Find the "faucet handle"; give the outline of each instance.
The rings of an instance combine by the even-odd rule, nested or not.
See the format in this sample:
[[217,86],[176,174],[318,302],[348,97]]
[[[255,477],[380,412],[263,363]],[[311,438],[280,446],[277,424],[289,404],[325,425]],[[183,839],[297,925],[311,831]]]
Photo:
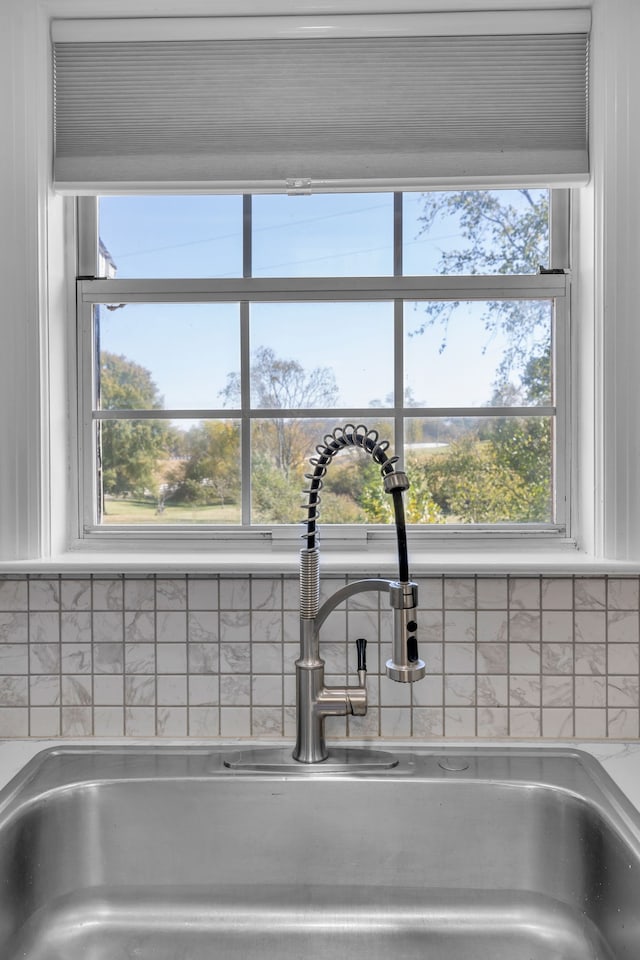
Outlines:
[[364,687],[366,683],[366,673],[367,669],[366,662],[366,652],[367,640],[364,638],[359,638],[356,640],[357,654],[357,669],[359,682],[361,687]]
[[359,638],[356,640],[357,654],[357,668],[358,672],[362,671],[366,671],[366,652],[367,640],[364,638]]

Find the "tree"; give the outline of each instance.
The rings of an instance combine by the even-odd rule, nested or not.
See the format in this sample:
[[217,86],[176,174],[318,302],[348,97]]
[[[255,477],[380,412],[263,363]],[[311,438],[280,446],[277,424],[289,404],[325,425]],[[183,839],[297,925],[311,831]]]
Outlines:
[[123,356],[105,351],[101,351],[100,359],[99,397],[101,409],[106,410],[135,409],[162,409],[164,405],[163,397],[161,396],[149,370]]
[[[463,432],[443,424],[442,436],[446,438],[446,447],[409,456],[407,468],[412,486],[407,496],[407,516],[411,522],[549,522],[552,518],[552,442],[551,423],[548,417],[513,417],[465,418]],[[549,402],[549,356],[530,359],[518,387],[509,384],[494,392],[493,400],[496,405],[521,404],[529,406]]]
[[[435,192],[424,194],[420,234],[429,233],[437,225],[453,228],[461,240],[456,250],[442,250],[436,269],[440,275],[523,274],[537,273],[539,266],[549,262],[549,214],[548,191],[520,189],[508,192],[509,200],[503,192],[483,191]],[[550,349],[550,335],[546,303],[534,300],[520,301],[490,301],[482,319],[488,339],[499,329],[507,336],[507,347],[499,372],[499,381],[506,383],[512,373],[521,369],[531,357],[547,355]],[[435,302],[427,305],[425,321],[417,326],[411,335],[420,335],[426,327],[440,323],[443,333],[440,350],[446,349],[448,327],[457,302]]]
[[[172,431],[166,421],[154,419],[117,419],[100,421],[100,451],[103,494],[117,496],[150,494],[156,498],[159,484],[158,462],[166,457]],[[123,356],[103,351],[100,356],[99,401],[102,410],[138,409],[143,410],[163,409],[163,400],[148,370]]]
[[[522,504],[523,519],[528,521],[547,522],[552,519],[552,437],[550,420],[543,417],[519,417],[497,419],[486,432],[495,449],[497,462],[522,477],[526,494],[526,510]],[[505,383],[494,392],[494,404],[499,405],[521,403],[528,405],[549,403],[551,381],[550,356],[548,351],[545,355],[530,358],[525,366],[519,389]]]
[[439,273],[456,275],[507,274],[520,274],[535,273],[539,265],[548,262],[548,224],[549,208],[547,191],[519,190],[509,191],[511,199],[506,199],[503,192],[470,190],[451,192],[431,192],[423,195],[423,209],[419,219],[422,233],[429,232],[439,220],[457,220],[460,239],[467,242],[461,248],[441,252]]
[[[317,421],[310,421],[286,415],[281,417],[272,415],[252,422],[252,500],[254,519],[258,522],[290,523],[300,520],[299,508],[305,465],[319,428]],[[260,347],[254,353],[251,364],[250,387],[253,407],[266,410],[289,410],[330,407],[335,404],[338,392],[335,376],[331,369],[318,367],[308,371],[296,360],[278,357],[272,348]],[[226,385],[221,395],[226,406],[239,406],[241,395],[240,373],[228,374]]]
[[205,505],[238,502],[240,495],[240,432],[238,423],[230,421],[206,420],[197,424],[184,434],[182,446],[183,450],[182,463],[170,474],[171,490],[166,499],[172,501],[194,503]]
[[[445,451],[413,464],[428,505],[427,513],[460,522],[545,521],[551,520],[551,430],[548,418],[511,417],[492,420],[490,425],[469,430],[465,436],[452,440]],[[540,265],[548,262],[548,192],[520,190],[506,194],[489,191],[470,191],[424,194],[420,233],[430,232],[436,224],[455,224],[458,247],[441,252],[436,272],[462,275],[535,273]],[[494,406],[538,405],[551,403],[551,329],[546,301],[502,301],[488,302],[482,320],[488,341],[498,330],[505,335],[507,346],[496,377],[490,403]],[[442,325],[441,351],[446,349],[449,326],[457,303],[435,301],[427,306],[425,319],[411,334],[420,335],[429,326]]]
[[431,498],[444,521],[463,523],[495,523],[509,521],[516,522],[528,519],[528,492],[524,481],[518,473],[500,461],[494,443],[482,442],[477,435],[469,435],[451,444],[446,453],[436,454],[423,463],[421,481],[430,493]]
[[[430,478],[423,469],[423,462],[410,457],[407,462],[407,471],[410,478],[410,486],[404,497],[405,520],[409,523],[435,523],[442,522],[446,519],[432,496],[430,485]],[[392,498],[384,489],[379,472],[374,475],[369,475],[365,484],[360,491],[359,500],[369,522],[378,523],[393,523],[395,518]]]
[[[333,370],[326,367],[318,367],[308,371],[296,360],[277,357],[272,348],[260,347],[254,353],[251,365],[250,382],[252,404],[253,408],[291,410],[317,407],[321,408],[333,406],[339,393]],[[272,417],[255,422],[252,438],[254,453],[261,454],[288,478],[301,467],[306,457],[310,440],[308,426],[305,422],[294,417]],[[225,405],[239,406],[241,394],[240,373],[234,372],[227,375],[227,383],[221,394]]]

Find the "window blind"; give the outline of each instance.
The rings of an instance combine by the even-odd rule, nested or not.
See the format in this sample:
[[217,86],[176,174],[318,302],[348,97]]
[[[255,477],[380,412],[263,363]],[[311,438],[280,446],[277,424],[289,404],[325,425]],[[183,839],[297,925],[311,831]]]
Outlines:
[[121,21],[94,22],[62,21],[54,22],[54,182],[61,192],[78,193],[197,189],[223,192],[424,189],[438,185],[562,185],[584,183],[588,177],[588,21],[583,11],[567,11],[558,20],[559,33],[545,12],[545,29],[537,32],[533,16],[490,15],[494,29],[480,33],[476,17],[423,15],[318,19],[315,32],[309,18],[212,18],[205,21]]

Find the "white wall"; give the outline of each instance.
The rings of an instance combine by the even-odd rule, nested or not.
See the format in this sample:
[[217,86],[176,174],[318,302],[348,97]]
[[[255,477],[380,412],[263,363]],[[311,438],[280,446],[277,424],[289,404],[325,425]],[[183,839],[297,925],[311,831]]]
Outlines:
[[33,69],[35,52],[36,20],[34,4],[9,1],[0,9],[0,120],[3,132],[0,162],[0,325],[2,339],[0,353],[0,549],[3,556],[14,558],[41,551],[40,531],[41,523],[41,404],[42,288],[39,278],[43,206],[40,202],[39,141],[46,133],[40,130],[37,90],[37,70]]

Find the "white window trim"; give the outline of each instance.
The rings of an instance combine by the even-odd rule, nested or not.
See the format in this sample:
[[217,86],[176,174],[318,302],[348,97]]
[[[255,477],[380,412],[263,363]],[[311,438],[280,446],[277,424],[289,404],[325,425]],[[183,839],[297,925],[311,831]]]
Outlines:
[[[224,557],[204,542],[199,550],[165,553],[154,544],[137,554],[80,549],[74,538],[75,506],[71,480],[75,470],[69,413],[73,387],[73,332],[67,327],[74,300],[65,284],[64,230],[66,213],[62,199],[50,193],[49,62],[49,22],[52,17],[100,15],[105,6],[98,0],[6,0],[0,12],[0,112],[5,128],[15,131],[0,162],[0,221],[7,226],[0,235],[3,349],[0,355],[0,572],[99,570],[172,570],[295,571],[298,557],[272,547],[260,553],[232,547]],[[592,182],[575,195],[574,224],[580,270],[574,275],[573,312],[580,319],[575,344],[574,408],[579,412],[573,430],[577,454],[574,480],[577,544],[550,549],[517,540],[487,550],[468,543],[411,557],[413,572],[631,573],[640,571],[640,439],[636,407],[640,327],[636,319],[638,265],[640,261],[640,188],[636,174],[640,153],[640,67],[634,42],[640,33],[640,10],[634,0],[593,0],[591,139]],[[357,548],[322,557],[324,569],[350,572],[392,566],[389,553],[363,555]],[[113,15],[169,15],[176,12],[174,0],[137,0],[114,4]],[[491,8],[543,10],[555,6],[550,0],[492,2]],[[255,11],[255,0],[219,0],[219,14]],[[347,6],[331,2],[345,12],[385,10],[383,2],[354,0]],[[185,0],[180,15],[207,15],[211,4],[203,0]],[[300,12],[299,0],[274,0],[274,13]],[[474,0],[460,0],[457,8],[477,12],[484,5]],[[439,8],[427,1],[404,4],[406,9]],[[566,1],[565,7],[581,7],[585,3]]]

